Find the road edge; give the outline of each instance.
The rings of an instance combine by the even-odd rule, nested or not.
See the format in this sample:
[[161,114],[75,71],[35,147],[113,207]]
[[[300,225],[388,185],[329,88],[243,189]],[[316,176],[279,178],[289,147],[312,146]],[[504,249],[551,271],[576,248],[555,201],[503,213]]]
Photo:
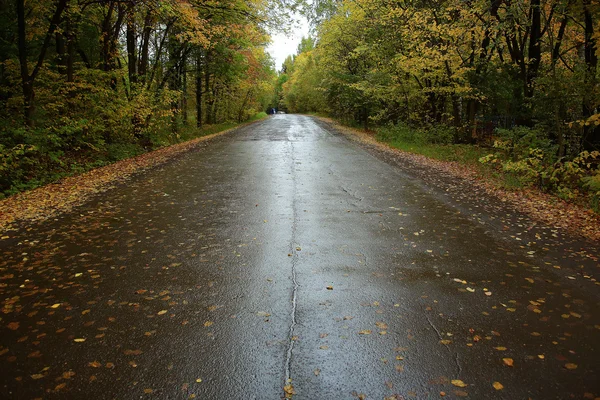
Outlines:
[[265,121],[268,117],[241,124],[235,127],[215,133],[165,147],[88,171],[84,173],[67,177],[55,182],[0,200],[0,239],[7,239],[8,231],[15,231],[21,227],[16,225],[25,225],[35,222],[40,222],[67,212],[78,206],[85,204],[98,194],[103,193],[127,181],[135,176],[164,164],[180,155],[192,150],[205,143],[251,125]]
[[324,124],[328,128],[362,145],[392,157],[395,164],[408,169],[415,167],[424,171],[432,171],[450,178],[459,179],[479,192],[491,197],[525,215],[534,221],[563,230],[569,233],[592,241],[596,243],[600,242],[600,217],[589,210],[574,204],[570,204],[546,194],[532,190],[524,190],[520,192],[512,192],[495,186],[489,182],[482,180],[475,171],[464,165],[454,162],[436,160],[422,155],[406,152],[378,141],[369,133],[341,125],[333,119],[324,116],[310,116]]

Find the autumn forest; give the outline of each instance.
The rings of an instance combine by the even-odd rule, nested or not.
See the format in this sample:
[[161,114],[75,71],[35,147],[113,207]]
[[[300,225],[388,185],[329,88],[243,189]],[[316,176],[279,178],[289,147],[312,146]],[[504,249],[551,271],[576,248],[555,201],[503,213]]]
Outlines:
[[[568,200],[580,200],[599,211],[600,86],[598,64],[600,36],[600,5],[591,0],[427,0],[401,1],[373,0],[328,0],[285,2],[228,0],[210,1],[183,0],[93,1],[58,0],[34,2],[2,1],[0,56],[0,191],[4,197],[70,175],[264,116],[272,108],[300,113],[317,113],[374,132],[379,140],[401,148],[421,149],[434,146],[434,156],[447,151],[455,158],[471,159],[492,175],[503,175],[508,184],[518,187],[535,187]],[[312,33],[280,67],[265,50],[272,32],[294,28],[289,21],[292,11],[309,19]]]

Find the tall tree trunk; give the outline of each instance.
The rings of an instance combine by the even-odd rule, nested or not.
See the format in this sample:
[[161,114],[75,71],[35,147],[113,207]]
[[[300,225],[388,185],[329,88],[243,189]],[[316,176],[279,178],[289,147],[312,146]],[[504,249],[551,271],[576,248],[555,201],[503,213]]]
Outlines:
[[180,65],[180,73],[182,81],[182,91],[181,104],[183,124],[187,126],[188,122],[188,112],[187,107],[188,103],[187,94],[187,73],[186,69],[187,63],[187,53],[183,53]]
[[239,123],[243,122],[243,116],[246,106],[247,103],[249,99],[252,94],[252,89],[248,89],[245,97],[244,100],[241,105],[238,112],[238,118],[237,118]]
[[[210,87],[210,72],[209,68],[210,58],[210,53],[207,52],[205,59],[205,67],[204,71],[205,77],[205,85],[204,85],[206,92],[206,123],[209,125],[213,123],[211,119],[212,113],[212,106],[214,102],[214,99],[209,89]],[[214,81],[213,84],[214,87]]]
[[129,80],[130,84],[134,84],[137,80],[138,73],[137,68],[136,42],[135,17],[134,6],[130,6],[127,12],[126,35],[126,42],[128,61],[128,72]]
[[144,80],[148,70],[149,54],[149,50],[150,38],[152,30],[152,15],[149,9],[144,20],[144,26],[142,34],[142,39],[140,59],[139,60],[138,73]]
[[73,25],[69,17],[66,21],[66,29],[67,45],[66,66],[67,82],[74,82],[74,61],[76,49],[76,39],[75,34],[73,30]]
[[[584,45],[584,55],[586,67],[585,84],[586,87],[595,87],[597,79],[597,73],[598,57],[594,33],[594,21],[590,10],[591,4],[591,0],[584,0],[584,7],[585,32]],[[584,146],[589,149],[593,149],[600,144],[600,129],[595,125],[584,126],[584,134],[583,136]],[[585,95],[583,101],[583,116],[585,120],[592,115],[598,105],[593,103],[589,95]]]
[[538,74],[541,58],[541,47],[540,43],[541,39],[541,19],[540,0],[531,0],[531,22],[528,53],[528,62],[526,81],[526,89],[525,96],[529,98],[533,97],[534,91],[534,81]]
[[57,57],[56,56],[56,61],[58,68],[58,72],[63,75],[67,74],[66,73],[66,51],[65,38],[62,32],[55,32],[55,41]]
[[25,121],[28,126],[34,126],[33,117],[35,109],[34,98],[35,98],[34,83],[37,76],[44,62],[47,50],[50,45],[52,37],[61,19],[62,14],[67,5],[67,0],[59,0],[53,15],[37,58],[37,61],[31,73],[29,73],[28,60],[28,52],[26,32],[25,9],[25,5],[24,0],[16,0],[18,36],[17,43],[19,58],[21,80],[24,105],[24,113]]
[[100,39],[102,43],[102,50],[103,70],[108,71],[112,69],[111,54],[111,47],[110,43],[112,34],[111,33],[111,22],[115,4],[114,2],[110,2],[108,6],[107,12],[103,20]]
[[196,68],[196,119],[197,117],[196,124],[197,128],[202,128],[202,68],[201,51],[199,50],[197,51]]

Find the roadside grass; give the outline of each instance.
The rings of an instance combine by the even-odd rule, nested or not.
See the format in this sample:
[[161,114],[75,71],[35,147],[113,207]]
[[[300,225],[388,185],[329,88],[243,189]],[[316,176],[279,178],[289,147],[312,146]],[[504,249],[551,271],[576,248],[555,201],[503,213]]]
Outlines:
[[319,117],[326,118],[330,118],[329,114],[325,112],[316,112],[310,111],[312,112],[306,112],[305,115],[307,115]]
[[422,155],[429,158],[441,161],[452,162],[467,166],[471,169],[475,170],[479,176],[485,179],[492,180],[498,186],[504,189],[513,190],[523,189],[524,187],[518,177],[513,174],[503,171],[486,164],[482,164],[479,159],[493,152],[492,148],[469,144],[436,144],[415,142],[408,139],[397,137],[391,140],[386,140],[379,135],[375,135],[377,140],[384,143],[393,148],[410,153]]

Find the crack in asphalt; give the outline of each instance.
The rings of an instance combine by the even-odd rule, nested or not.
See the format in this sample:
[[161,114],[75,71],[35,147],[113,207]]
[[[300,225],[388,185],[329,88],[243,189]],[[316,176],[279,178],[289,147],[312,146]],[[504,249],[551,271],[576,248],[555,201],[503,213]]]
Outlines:
[[[455,352],[453,353],[448,345],[444,343],[442,343],[447,350],[451,355],[454,355],[454,361],[456,365],[457,369],[456,376],[459,377],[462,373],[462,367],[460,364],[459,357],[458,353]],[[427,314],[424,314],[428,323],[431,327],[436,333],[439,338],[440,341],[444,340],[442,333],[439,330],[432,322],[430,318]]]
[[297,298],[299,285],[297,281],[296,266],[297,261],[296,240],[296,230],[298,218],[297,207],[297,185],[295,165],[295,155],[293,141],[290,141],[291,151],[290,164],[293,189],[292,211],[293,213],[292,232],[290,244],[289,254],[292,254],[291,264],[293,265],[291,270],[293,283],[292,300],[292,309],[290,313],[291,321],[288,336],[288,344],[285,367],[285,381],[284,385],[288,385],[291,381],[291,365],[294,342],[294,330],[297,324],[296,318]]

